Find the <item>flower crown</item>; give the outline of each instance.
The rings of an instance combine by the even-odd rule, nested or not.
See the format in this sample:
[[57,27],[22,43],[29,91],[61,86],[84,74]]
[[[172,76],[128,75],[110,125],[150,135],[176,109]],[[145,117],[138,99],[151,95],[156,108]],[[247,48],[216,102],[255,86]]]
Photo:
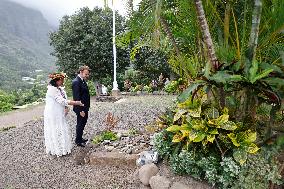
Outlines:
[[51,78],[53,80],[58,78],[59,79],[63,78],[67,78],[67,75],[65,73],[61,72],[57,73],[49,74],[49,78]]

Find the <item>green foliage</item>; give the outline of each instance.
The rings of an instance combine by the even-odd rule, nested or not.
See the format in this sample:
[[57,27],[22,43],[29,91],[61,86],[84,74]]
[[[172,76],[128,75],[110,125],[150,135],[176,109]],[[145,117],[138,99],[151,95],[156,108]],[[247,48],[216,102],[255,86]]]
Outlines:
[[113,141],[117,140],[117,136],[114,132],[110,131],[103,131],[100,135],[96,135],[93,139],[92,141],[95,145],[96,144],[103,142],[105,140],[109,140]]
[[165,55],[163,52],[147,47],[144,47],[139,50],[135,57],[135,60],[133,61],[134,69],[138,71],[141,78],[145,79],[144,80],[143,82],[139,82],[139,84],[146,84],[150,83],[153,79],[157,79],[162,72],[164,76],[169,77],[171,72]]
[[241,168],[238,177],[239,182],[235,182],[235,183],[232,188],[237,189],[255,189],[253,188],[265,189],[269,188],[269,181],[273,182],[271,183],[280,184],[284,182],[282,181],[281,183],[281,176],[279,172],[279,166],[275,160],[271,155],[272,155],[269,149],[263,149],[263,151],[262,152],[258,154],[253,156],[249,156],[247,162]]
[[153,92],[153,88],[149,85],[150,86],[146,85],[144,86],[143,87],[143,91],[149,93]]
[[[246,161],[247,153],[256,153],[259,149],[254,142],[256,141],[256,133],[249,130],[242,131],[243,128],[239,127],[240,123],[236,123],[229,120],[228,110],[225,108],[222,113],[218,111],[218,109],[214,107],[208,107],[207,99],[207,95],[203,95],[202,98],[192,99],[190,98],[184,102],[177,105],[178,109],[174,110],[175,114],[174,117],[173,122],[168,125],[167,131],[174,133],[172,140],[173,143],[181,144],[184,149],[194,148],[198,147],[199,144],[203,146],[203,148],[214,148],[220,151],[222,158],[226,152],[234,151],[234,156],[235,160],[242,164]],[[227,144],[226,145],[221,142],[226,140]],[[219,136],[223,136],[221,140],[218,142],[220,138]],[[230,143],[228,146],[228,142]]]
[[89,90],[90,96],[96,96],[96,89],[94,83],[91,81],[87,81],[88,86]]
[[14,102],[14,96],[10,94],[5,93],[5,92],[0,90],[0,112],[4,112],[12,110]]
[[171,133],[168,132],[164,130],[162,132],[156,133],[154,139],[153,139],[155,151],[156,150],[160,156],[165,157],[170,157],[173,151]]
[[[113,75],[113,66],[112,35],[112,12],[109,8],[104,10],[96,7],[92,11],[87,8],[83,8],[71,16],[65,16],[61,21],[58,31],[51,33],[50,36],[51,44],[54,48],[53,54],[57,59],[57,64],[61,70],[65,72],[70,76],[74,76],[80,64],[81,65],[87,65],[92,69],[91,74],[91,80],[100,80],[103,78],[111,78]],[[117,69],[118,73],[122,73],[129,64],[129,60],[127,57],[127,52],[121,48],[117,48]],[[116,30],[118,34],[124,31],[124,18],[118,14],[116,16]]]
[[165,86],[164,88],[167,93],[172,94],[176,93],[178,90],[178,82],[174,80],[173,81],[169,81],[171,82],[166,85]]

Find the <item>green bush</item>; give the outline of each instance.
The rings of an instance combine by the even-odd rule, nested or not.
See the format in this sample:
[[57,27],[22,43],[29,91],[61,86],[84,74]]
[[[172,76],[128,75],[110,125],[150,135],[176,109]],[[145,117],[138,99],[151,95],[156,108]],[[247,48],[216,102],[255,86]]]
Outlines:
[[97,144],[104,141],[105,140],[109,140],[113,141],[117,140],[117,136],[114,132],[110,131],[104,131],[99,135],[95,136],[92,142],[95,144]]
[[10,94],[8,94],[5,92],[0,90],[0,112],[4,112],[12,110],[15,99],[14,95]]
[[175,173],[180,174],[188,174],[197,179],[201,180],[205,180],[212,185],[221,188],[244,188],[267,188],[270,182],[280,184],[279,166],[273,157],[280,150],[284,143],[284,139],[280,137],[277,141],[277,147],[274,151],[270,146],[269,150],[257,147],[255,143],[257,138],[256,132],[248,129],[244,123],[232,121],[230,118],[227,107],[222,110],[210,103],[206,95],[199,93],[197,98],[190,98],[182,103],[179,103],[175,109],[167,113],[166,119],[159,119],[157,125],[163,125],[164,130],[154,136],[154,147],[160,156],[169,159],[170,166]]
[[279,166],[273,157],[273,155],[270,150],[271,149],[267,149],[263,148],[262,152],[257,154],[254,156],[249,156],[247,161],[241,168],[238,177],[238,182],[234,182],[233,186],[232,184],[232,189],[265,189],[269,188],[270,181],[271,182],[279,185],[284,182],[282,181],[281,180],[281,176],[279,172]]
[[153,88],[150,86],[145,85],[143,88],[143,91],[148,93],[152,93],[153,92]]
[[165,88],[164,89],[167,93],[172,94],[177,92],[178,90],[178,82],[176,81],[170,81],[170,83],[169,83],[163,87]]

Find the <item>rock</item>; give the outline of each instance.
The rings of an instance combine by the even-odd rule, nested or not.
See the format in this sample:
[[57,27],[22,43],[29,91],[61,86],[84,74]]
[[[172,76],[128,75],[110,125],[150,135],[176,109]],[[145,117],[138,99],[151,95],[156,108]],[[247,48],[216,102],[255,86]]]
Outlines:
[[170,184],[171,184],[170,180],[163,176],[162,176],[156,175],[158,176],[154,176],[150,178],[149,183],[152,189],[168,189],[170,188]]
[[105,140],[101,143],[104,145],[110,144],[110,140]]
[[158,153],[153,151],[144,151],[140,153],[140,157],[139,158],[136,162],[137,165],[140,166],[147,164],[156,163],[158,162]]
[[116,135],[118,140],[121,139],[122,135],[122,134],[118,132]]
[[118,147],[119,145],[120,144],[116,142],[114,143],[113,144],[114,147]]
[[105,146],[105,149],[109,152],[111,152],[114,148],[114,146]]
[[126,150],[127,155],[128,154],[131,154],[132,153],[132,149],[130,148]]
[[151,177],[156,175],[157,174],[159,170],[157,166],[156,165],[152,163],[153,164],[147,164],[143,166],[139,169],[139,179],[142,183],[144,185],[149,185],[149,181]]
[[90,158],[89,158],[91,166],[92,165],[96,165],[113,166],[124,166],[126,165],[130,167],[134,167],[136,164],[136,155],[126,154],[124,154],[112,151],[113,152],[97,152],[90,154]]
[[193,189],[193,188],[184,184],[180,182],[174,182],[170,189]]

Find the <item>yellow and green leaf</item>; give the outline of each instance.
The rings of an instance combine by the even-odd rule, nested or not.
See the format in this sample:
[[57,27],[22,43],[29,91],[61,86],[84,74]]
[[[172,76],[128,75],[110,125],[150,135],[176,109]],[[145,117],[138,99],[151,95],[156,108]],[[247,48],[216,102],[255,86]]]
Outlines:
[[221,128],[225,130],[231,130],[232,131],[236,129],[237,127],[237,126],[234,122],[230,121],[228,121],[220,125],[220,129]]
[[231,133],[227,135],[231,140],[234,145],[238,147],[240,146],[240,144],[237,140],[237,138],[235,134],[233,133]]
[[166,130],[170,132],[176,132],[180,131],[181,127],[178,125],[173,125],[169,127],[166,129]]
[[247,149],[247,152],[253,154],[255,154],[260,148],[255,144],[253,143],[249,145]]

